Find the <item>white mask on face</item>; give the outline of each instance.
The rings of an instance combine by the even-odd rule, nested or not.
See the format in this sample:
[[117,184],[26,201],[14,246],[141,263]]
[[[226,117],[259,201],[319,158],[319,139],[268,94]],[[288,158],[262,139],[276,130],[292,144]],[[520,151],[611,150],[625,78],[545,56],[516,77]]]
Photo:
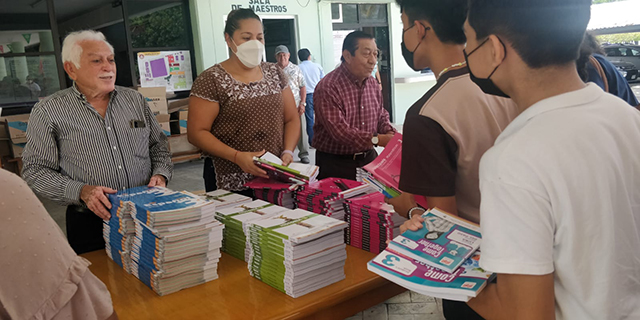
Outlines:
[[251,68],[257,67],[263,60],[264,46],[261,41],[255,40],[250,40],[241,44],[239,46],[231,39],[234,44],[237,48],[237,52],[234,52],[238,58],[246,67]]

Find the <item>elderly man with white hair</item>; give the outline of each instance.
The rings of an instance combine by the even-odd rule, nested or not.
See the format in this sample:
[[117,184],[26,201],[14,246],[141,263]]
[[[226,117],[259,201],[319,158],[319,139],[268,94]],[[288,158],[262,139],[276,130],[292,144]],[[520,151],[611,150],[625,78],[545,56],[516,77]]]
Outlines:
[[62,205],[68,205],[66,216],[67,237],[71,246],[78,254],[104,248],[105,244],[102,235],[102,221],[110,218],[111,204],[107,195],[120,190],[144,185],[155,186],[164,186],[171,177],[173,168],[167,144],[167,140],[143,96],[135,90],[115,86],[116,70],[113,47],[108,43],[102,33],[88,30],[71,33],[64,40],[62,54],[65,71],[74,82],[72,87],[55,93],[36,104],[32,110],[27,131],[27,143],[23,155],[23,177],[31,188],[38,194]]

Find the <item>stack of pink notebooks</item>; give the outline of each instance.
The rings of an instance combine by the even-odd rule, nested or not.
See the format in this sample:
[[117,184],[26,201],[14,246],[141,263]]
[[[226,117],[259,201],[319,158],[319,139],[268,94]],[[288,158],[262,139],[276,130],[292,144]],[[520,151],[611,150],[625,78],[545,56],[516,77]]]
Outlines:
[[384,202],[384,195],[376,192],[344,200],[345,220],[349,225],[345,235],[346,243],[358,248],[375,253],[379,253],[385,249],[387,240],[391,240],[396,236],[400,234],[399,227],[407,220],[394,212],[393,207]]
[[256,198],[262,200],[290,209],[294,209],[295,204],[294,197],[294,191],[300,186],[296,184],[280,182],[275,180],[260,178],[256,178],[246,183],[245,186],[252,189]]

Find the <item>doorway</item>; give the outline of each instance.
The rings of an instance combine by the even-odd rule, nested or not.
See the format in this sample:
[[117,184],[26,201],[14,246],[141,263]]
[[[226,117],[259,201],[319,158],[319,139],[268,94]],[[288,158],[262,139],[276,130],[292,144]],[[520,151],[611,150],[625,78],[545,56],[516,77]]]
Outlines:
[[275,52],[275,48],[280,45],[284,45],[289,49],[290,55],[290,63],[298,64],[297,50],[298,50],[296,25],[295,24],[295,16],[290,18],[267,16],[262,16],[263,24],[264,25],[265,55],[266,61],[276,63]]

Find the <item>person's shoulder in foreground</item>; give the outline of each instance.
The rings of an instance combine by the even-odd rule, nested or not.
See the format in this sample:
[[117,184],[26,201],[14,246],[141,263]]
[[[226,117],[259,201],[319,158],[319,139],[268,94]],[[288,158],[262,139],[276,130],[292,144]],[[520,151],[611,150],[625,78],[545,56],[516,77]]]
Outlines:
[[640,194],[636,191],[640,183],[640,162],[635,154],[640,140],[640,114],[615,97],[605,93],[594,84],[585,85],[579,77],[575,64],[590,16],[590,0],[471,0],[465,31],[468,39],[466,55],[473,81],[486,93],[510,96],[523,112],[501,133],[494,146],[483,156],[480,167],[482,249],[481,266],[489,271],[498,273],[497,283],[488,285],[479,296],[468,303],[471,307],[486,318],[523,319],[623,319],[640,317]]
[[89,271],[89,261],[76,255],[69,245],[64,235],[38,199],[20,177],[0,168],[0,236],[0,266],[2,270],[0,277],[0,318],[17,319],[116,319],[110,295],[105,285]]

